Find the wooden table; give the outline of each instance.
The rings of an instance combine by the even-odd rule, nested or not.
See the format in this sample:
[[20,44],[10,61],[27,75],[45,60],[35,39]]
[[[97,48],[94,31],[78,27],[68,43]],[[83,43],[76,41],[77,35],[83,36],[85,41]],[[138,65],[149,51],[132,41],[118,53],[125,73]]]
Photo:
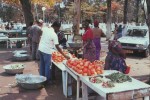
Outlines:
[[[72,92],[72,87],[71,87],[70,86],[68,87],[68,83],[70,83],[70,81],[68,82],[68,77],[71,78],[71,77],[68,76],[71,75],[77,81],[77,90],[76,90],[77,92],[76,92],[76,100],[80,100],[80,98],[79,98],[79,89],[80,89],[80,77],[79,77],[79,74],[76,73],[74,73],[74,71],[66,66],[66,82],[65,83],[67,83],[66,85],[67,86],[67,90],[69,90],[70,92]],[[70,74],[68,75],[68,74]],[[65,63],[64,63],[65,64]],[[70,80],[70,79],[69,79]]]
[[[62,63],[64,62],[57,63],[52,60],[52,62],[56,67],[62,71],[62,80],[63,90],[63,94],[67,97],[72,95],[72,93],[71,89],[67,87],[67,84],[69,83],[65,83],[69,81],[70,83],[70,77],[68,80],[68,75],[66,78],[67,71],[66,70],[66,66]],[[53,52],[57,51],[58,50],[54,50],[53,48]],[[67,81],[66,82],[66,80],[67,80]]]
[[0,42],[5,41],[6,41],[7,45],[7,49],[8,47],[8,39],[9,41],[8,37],[0,37]]
[[24,41],[24,45],[26,48],[26,45],[27,37],[22,37],[20,38],[9,38],[10,49],[11,47],[12,49],[12,43],[15,42],[20,41]]
[[[88,77],[82,76],[80,76],[80,79],[82,83],[82,100],[88,100],[88,88],[87,90],[88,86],[90,88],[96,92],[100,95],[100,100],[134,100],[138,98],[144,98],[144,100],[149,100],[150,92],[150,85],[144,83],[133,78],[132,77],[132,82],[117,83],[116,82],[115,87],[111,88],[106,88],[102,87],[102,83],[100,84],[92,83],[90,82]],[[104,75],[107,74],[113,73],[110,71],[104,71]]]

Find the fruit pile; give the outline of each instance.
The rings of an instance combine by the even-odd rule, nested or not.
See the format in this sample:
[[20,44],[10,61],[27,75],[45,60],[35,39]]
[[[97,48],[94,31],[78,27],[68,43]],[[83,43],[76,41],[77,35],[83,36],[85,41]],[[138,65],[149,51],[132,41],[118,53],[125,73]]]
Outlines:
[[[56,51],[52,53],[52,60],[57,63],[64,62],[62,61],[67,59],[60,53],[60,52]],[[70,54],[66,51],[63,51],[64,54],[68,55]],[[75,55],[73,54],[71,54],[72,58],[75,58]]]
[[92,62],[85,60],[87,59],[77,59],[73,60],[69,59],[68,61],[67,59],[66,65],[70,68],[71,68],[76,72],[79,74],[83,75],[84,76],[92,76],[96,75],[101,74],[103,73],[103,69],[100,67],[100,63],[98,66],[96,62],[90,63]]

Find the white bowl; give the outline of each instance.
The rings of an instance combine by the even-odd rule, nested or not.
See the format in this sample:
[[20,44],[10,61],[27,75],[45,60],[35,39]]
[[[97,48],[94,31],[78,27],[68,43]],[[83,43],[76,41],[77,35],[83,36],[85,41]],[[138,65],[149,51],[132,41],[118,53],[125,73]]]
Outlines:
[[22,64],[8,64],[10,65],[6,65],[2,67],[4,68],[6,73],[11,74],[16,74],[23,73],[24,67],[26,65]]

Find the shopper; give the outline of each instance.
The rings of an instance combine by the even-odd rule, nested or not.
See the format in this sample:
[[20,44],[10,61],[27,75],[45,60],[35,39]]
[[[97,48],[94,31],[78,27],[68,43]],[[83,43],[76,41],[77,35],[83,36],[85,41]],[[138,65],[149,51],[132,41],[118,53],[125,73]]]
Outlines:
[[32,33],[31,28],[33,24],[33,22],[30,22],[29,27],[28,26],[26,34],[28,38],[28,42],[30,49],[30,54],[32,51],[32,40],[31,35]]
[[99,22],[96,20],[94,23],[94,28],[92,29],[93,33],[93,39],[96,49],[96,60],[99,60],[100,58],[101,42],[101,37],[104,36],[105,36],[105,35],[102,30],[103,29],[99,28]]
[[52,82],[50,81],[52,77],[50,76],[52,76],[51,71],[51,63],[52,65],[51,61],[52,51],[53,53],[55,46],[56,48],[65,58],[69,59],[69,56],[65,55],[62,51],[60,47],[59,49],[59,44],[57,35],[54,30],[53,28],[43,27],[42,30],[43,31],[39,45],[38,51],[39,49],[40,63],[40,75],[45,76],[47,79],[46,83],[47,83],[51,82],[50,83]]
[[32,60],[39,60],[38,49],[39,44],[41,35],[42,35],[42,32],[41,27],[43,26],[43,22],[40,18],[40,20],[36,21],[32,27],[31,26],[31,31],[32,45]]
[[125,54],[120,43],[118,41],[114,40],[113,41],[109,41],[109,43],[108,50],[109,50],[105,60],[105,65],[104,69],[107,70],[115,70],[125,73],[125,72],[127,68],[127,66],[125,60],[126,56],[125,58]]
[[63,31],[60,31],[61,23],[60,23],[57,21],[55,21],[52,25],[52,26],[54,29],[54,30],[58,37],[59,44],[64,48],[66,48],[66,44],[67,40],[66,41],[65,35]]
[[87,20],[83,21],[82,26],[85,30],[85,32],[82,37],[83,43],[83,58],[88,60],[92,62],[96,60],[96,49],[95,45],[93,41],[93,34],[92,30],[89,26],[90,20],[85,19]]

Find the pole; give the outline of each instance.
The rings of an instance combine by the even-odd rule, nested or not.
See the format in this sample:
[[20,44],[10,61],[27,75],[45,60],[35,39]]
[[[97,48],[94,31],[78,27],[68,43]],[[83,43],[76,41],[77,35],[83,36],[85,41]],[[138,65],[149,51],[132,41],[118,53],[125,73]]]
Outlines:
[[37,15],[37,19],[39,19],[38,16],[37,5],[38,4],[35,4],[36,14]]
[[44,13],[45,13],[43,9],[43,21],[45,22],[45,14]]

